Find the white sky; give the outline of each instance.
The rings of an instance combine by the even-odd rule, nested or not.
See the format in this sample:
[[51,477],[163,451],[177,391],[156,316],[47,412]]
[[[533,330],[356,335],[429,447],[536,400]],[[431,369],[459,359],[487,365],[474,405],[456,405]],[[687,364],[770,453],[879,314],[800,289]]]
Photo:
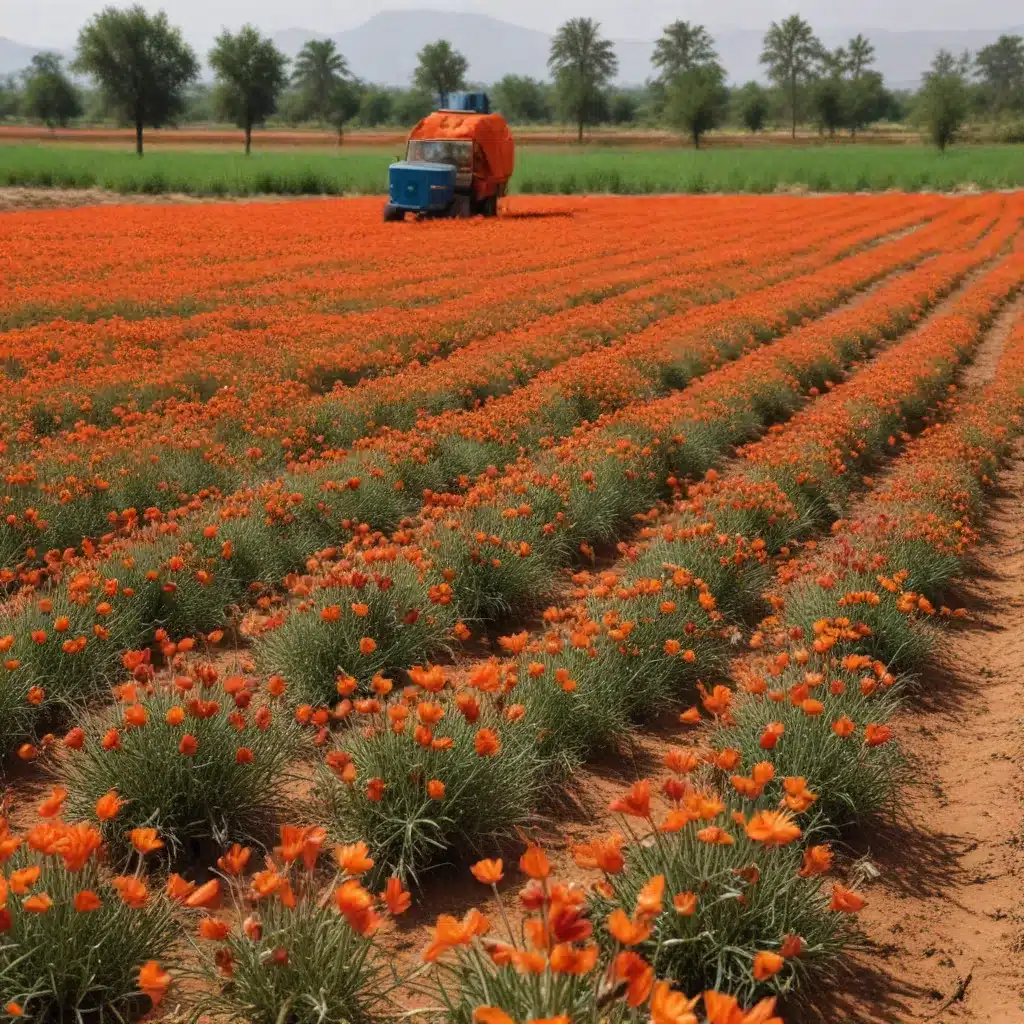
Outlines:
[[[496,0],[366,0],[355,3],[339,3],[323,0],[141,0],[152,11],[162,7],[191,41],[212,39],[222,27],[235,28],[249,20],[269,32],[295,27],[328,34],[354,27],[381,10],[419,8],[466,11],[487,14],[525,26],[550,31],[569,16],[587,15],[600,19],[607,34],[615,38],[654,39],[666,22],[682,17],[704,23],[711,29],[764,28],[769,22],[798,10],[818,31],[838,28],[871,29],[997,29],[1024,22],[1024,9],[1009,0],[859,0],[851,5],[831,0],[536,0],[518,0],[513,4]],[[36,46],[71,48],[81,24],[104,5],[103,0],[0,0],[0,36]],[[117,6],[127,6],[127,0],[117,0]]]

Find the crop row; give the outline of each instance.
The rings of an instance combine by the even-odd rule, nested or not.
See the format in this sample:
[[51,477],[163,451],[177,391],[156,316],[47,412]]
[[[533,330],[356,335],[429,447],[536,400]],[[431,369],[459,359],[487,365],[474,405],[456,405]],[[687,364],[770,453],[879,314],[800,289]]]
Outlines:
[[[757,607],[767,559],[791,541],[836,518],[837,496],[892,448],[890,441],[941,401],[960,361],[971,353],[995,311],[1021,285],[1022,257],[1018,252],[965,290],[952,308],[873,360],[773,432],[770,448],[749,447],[735,470],[694,487],[672,517],[649,529],[640,545],[628,548],[623,563],[587,581],[572,605],[546,613],[552,631],[529,642],[525,633],[517,643],[524,649],[510,673],[487,663],[469,671],[466,685],[471,693],[476,675],[490,671],[502,692],[509,678],[516,679],[515,699],[525,706],[522,722],[502,729],[543,739],[530,745],[539,764],[589,757],[625,733],[631,720],[664,706],[695,681],[726,668],[735,628]],[[457,845],[480,840],[490,830],[479,828],[478,807],[467,812],[473,827],[464,830],[455,801],[446,801],[444,821],[415,819],[423,798],[413,780],[423,771],[469,794],[486,785],[490,764],[444,751],[425,754],[413,740],[384,733],[367,740],[356,727],[344,743],[363,776],[384,778],[391,796],[385,801],[366,800],[364,790],[334,786],[335,820],[365,836],[389,864],[413,870]],[[362,661],[379,671],[423,663],[436,651],[404,631],[382,629],[371,582],[354,592],[352,580],[362,567],[354,561],[324,580],[308,611],[295,614],[266,635],[269,661],[307,699],[319,681],[323,701],[332,663],[363,679]],[[523,782],[494,803],[519,824],[529,809],[530,779]],[[829,353],[823,340],[818,351],[805,354],[812,368],[831,357],[833,373],[843,368],[842,351]],[[344,641],[359,631],[379,644],[369,657]],[[389,571],[395,590],[408,590],[399,559]],[[416,602],[409,594],[398,607],[430,608],[428,597]],[[349,597],[370,607],[366,617],[352,615]],[[390,831],[394,818],[417,822],[402,831]],[[778,463],[771,457],[784,445],[788,458]],[[339,608],[337,621],[323,615],[327,608]],[[595,481],[609,487],[608,475],[595,474]],[[457,773],[472,769],[472,785]]]
[[[545,613],[546,632],[503,637],[507,660],[486,659],[456,674],[437,667],[409,668],[404,692],[378,672],[366,691],[356,687],[371,669],[336,673],[342,703],[332,712],[299,706],[298,722],[326,725],[331,717],[347,726],[326,755],[318,807],[340,835],[366,837],[379,872],[413,871],[529,823],[546,781],[622,736],[631,721],[683,695],[696,678],[721,669],[770,572],[770,556],[829,520],[838,482],[883,460],[892,449],[887,437],[922,421],[945,400],[959,361],[969,356],[995,312],[1022,283],[1020,248],[924,325],[808,404],[761,449],[749,447],[730,473],[709,476],[626,550],[622,564],[602,574],[580,576],[574,603]],[[669,813],[662,819],[646,783],[616,802],[635,838],[616,861],[616,840],[579,851],[581,863],[607,873],[592,910],[598,920],[620,909],[629,918],[648,879],[661,875],[669,892],[689,893],[686,907],[652,911],[648,925],[625,940],[662,975],[686,986],[711,984],[746,998],[767,985],[781,991],[840,954],[861,897],[837,884],[829,894],[820,883],[832,857],[821,844],[805,847],[796,840],[816,833],[814,809],[827,798],[806,780],[767,773],[737,748],[672,753],[664,795]],[[253,809],[280,787],[281,759],[294,739],[287,709],[299,696],[292,677],[272,677],[263,693],[243,676],[220,678],[211,664],[188,662],[164,643],[179,675],[157,686],[143,651],[124,661],[136,682],[119,690],[120,705],[69,740],[66,774],[79,811],[112,788],[128,801],[118,815],[118,830],[144,819],[174,844],[195,842],[195,823],[223,814],[221,825],[255,829]],[[421,618],[409,620],[403,638],[374,637],[375,588],[387,594],[406,586],[404,571],[418,547],[399,539],[334,566],[329,594],[313,593],[319,613],[307,617],[322,631],[362,632],[357,650],[368,660],[389,643],[391,663],[423,661],[407,644]],[[805,365],[835,380],[858,352],[841,333],[830,355],[824,337]],[[725,687],[701,691],[706,710],[730,728],[745,709]],[[789,735],[770,728],[759,733],[756,762],[783,748]],[[932,301],[972,264],[943,257],[948,282],[932,279]],[[887,753],[884,730],[865,731],[850,747]],[[999,252],[1015,223],[973,254],[975,263]],[[860,661],[835,666],[834,682],[864,675]],[[848,449],[842,460],[820,456],[830,433]],[[447,615],[443,589],[422,616]],[[247,794],[237,809],[211,793]],[[791,457],[781,469],[773,458],[789,441]],[[806,718],[818,720],[813,705],[793,704]],[[858,307],[867,317],[882,288]],[[787,671],[775,655],[771,671]]]
[[[391,381],[379,380],[334,397],[284,403],[289,387],[281,382],[264,388],[264,405],[231,390],[196,408],[178,407],[175,415],[132,416],[126,426],[103,431],[88,427],[43,446],[36,460],[19,464],[8,476],[6,521],[0,525],[8,568],[27,549],[62,549],[108,528],[112,513],[163,507],[169,495],[182,501],[205,493],[232,490],[248,478],[258,481],[278,472],[286,459],[298,459],[310,445],[326,447],[356,438],[379,422],[412,422],[418,408],[459,407],[487,394],[506,390],[581,352],[618,342],[631,331],[642,331],[645,325],[662,320],[674,307],[685,311],[701,299],[673,293],[682,282],[699,289],[703,274],[664,279],[643,290],[601,305],[576,309],[550,318],[543,333],[534,327],[469,346],[456,358],[407,370]],[[759,283],[780,279],[791,267],[794,243],[784,246],[771,242],[751,252],[765,261],[763,269],[734,271],[732,289],[755,300]],[[854,237],[842,237],[809,258],[820,268],[843,246],[872,237],[861,227]],[[685,312],[663,319],[666,334],[686,325]],[[893,251],[921,257],[928,249],[907,241]],[[743,306],[715,304],[711,309],[743,315]],[[941,236],[937,229],[928,229],[927,239],[933,247]],[[67,474],[73,465],[88,466],[88,473]],[[878,267],[884,270],[884,259],[877,255]]]

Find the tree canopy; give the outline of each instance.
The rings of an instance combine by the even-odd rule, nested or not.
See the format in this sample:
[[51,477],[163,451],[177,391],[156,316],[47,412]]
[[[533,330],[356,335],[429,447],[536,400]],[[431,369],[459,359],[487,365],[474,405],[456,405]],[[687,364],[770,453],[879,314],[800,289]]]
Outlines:
[[603,89],[618,71],[618,62],[612,43],[601,35],[599,23],[593,19],[580,17],[571,19],[560,27],[552,40],[548,65],[555,76],[557,93],[563,110],[578,126],[578,140],[582,142],[585,125],[593,122],[595,113],[604,103]]
[[44,52],[33,56],[30,66],[25,73],[24,82],[23,108],[28,115],[44,123],[49,127],[64,126],[82,113],[82,102],[78,91],[65,72],[62,57],[56,53]]
[[447,105],[450,94],[464,88],[468,69],[468,60],[446,40],[440,39],[433,43],[426,44],[417,54],[418,64],[413,76],[414,85],[425,92],[436,94],[442,107]]
[[184,108],[186,87],[199,76],[199,64],[195,52],[185,42],[179,30],[170,25],[164,11],[151,16],[140,4],[126,9],[106,8],[87,22],[79,34],[77,54],[73,67],[96,78],[108,103],[136,128],[136,153],[143,154],[143,131],[146,126],[156,128],[172,121]]
[[276,109],[278,96],[287,81],[287,59],[268,38],[261,36],[255,27],[246,24],[236,35],[224,30],[218,37],[208,59],[218,83],[217,104],[219,109],[245,131],[245,154],[251,151],[252,125],[263,123]]
[[785,90],[791,118],[792,136],[796,137],[800,86],[811,79],[820,60],[823,48],[809,24],[796,14],[781,22],[773,22],[765,37],[760,62],[766,65],[770,79]]

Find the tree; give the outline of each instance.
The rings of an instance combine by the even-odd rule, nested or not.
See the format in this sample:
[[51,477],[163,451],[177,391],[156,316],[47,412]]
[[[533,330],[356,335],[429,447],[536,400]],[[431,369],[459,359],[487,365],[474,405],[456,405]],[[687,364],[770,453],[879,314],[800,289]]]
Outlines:
[[846,48],[840,47],[832,51],[822,50],[819,56],[820,75],[814,82],[812,90],[812,101],[815,114],[820,130],[834,136],[837,129],[841,127],[846,121],[847,85],[844,76],[851,64]]
[[641,102],[640,97],[635,91],[621,90],[615,92],[609,97],[608,116],[612,124],[618,125],[633,124],[638,120]]
[[225,29],[217,39],[207,58],[218,82],[217,103],[220,110],[244,130],[246,155],[250,155],[253,124],[262,124],[276,109],[278,96],[286,83],[287,58],[277,48],[269,38],[262,37],[253,26],[247,25],[233,35]]
[[330,122],[332,107],[339,84],[350,77],[347,61],[339,51],[332,39],[306,41],[296,58],[291,81],[298,87],[301,98],[301,108],[306,117],[322,122]]
[[968,55],[958,58],[946,50],[940,50],[924,78],[924,82],[919,98],[921,120],[933,142],[943,151],[955,140],[965,120],[969,104],[967,77],[970,64]]
[[431,94],[419,89],[400,90],[395,94],[393,106],[393,114],[395,122],[404,126],[414,124],[433,111],[435,107],[435,99]]
[[852,80],[856,83],[875,61],[875,49],[872,43],[861,34],[851,39],[847,47],[848,63],[847,67]]
[[43,122],[49,127],[66,126],[72,119],[81,115],[83,107],[80,94],[64,71],[62,57],[54,53],[40,53],[32,57],[31,64],[24,76],[24,93],[22,99],[22,110],[30,117]]
[[716,63],[709,63],[678,73],[668,87],[665,115],[669,124],[681,132],[686,132],[691,138],[696,149],[700,149],[700,140],[703,134],[720,124],[724,116],[728,100],[724,70]]
[[680,74],[718,61],[718,56],[712,37],[704,26],[678,20],[666,26],[656,43],[651,62],[660,71],[659,78],[666,85]]
[[769,78],[786,91],[792,126],[792,138],[796,138],[799,90],[801,85],[810,79],[822,52],[822,46],[808,23],[797,15],[792,15],[781,23],[773,22],[765,37],[760,62],[768,67]]
[[752,133],[756,133],[762,130],[766,122],[770,108],[770,102],[768,92],[756,82],[751,81],[742,87],[736,96],[737,112],[741,123]]
[[447,40],[442,39],[433,43],[427,44],[417,53],[418,63],[413,75],[413,84],[422,91],[437,94],[442,107],[447,106],[449,94],[464,88],[468,69],[468,60],[459,52],[455,50]]
[[494,86],[493,95],[495,109],[501,112],[509,120],[518,123],[533,123],[550,121],[551,109],[547,85],[530,77],[509,74],[505,76]]
[[846,110],[847,122],[853,136],[862,128],[872,123],[886,118],[894,108],[894,99],[885,87],[882,75],[875,71],[865,71],[849,83]]
[[360,83],[354,80],[343,79],[336,83],[330,98],[327,121],[335,128],[338,138],[338,145],[342,144],[344,127],[346,123],[358,114],[361,105],[362,93]]
[[563,108],[578,126],[578,141],[582,144],[584,127],[592,121],[603,100],[602,90],[618,71],[618,62],[612,43],[601,36],[599,23],[589,18],[578,17],[565,22],[557,31],[552,41],[548,65],[555,75],[558,94]]
[[143,155],[143,131],[146,126],[157,128],[173,120],[184,108],[186,86],[198,77],[199,65],[194,51],[185,43],[179,30],[171,27],[163,10],[152,17],[139,4],[124,10],[108,7],[89,21],[80,31],[75,69],[93,76],[99,84],[109,105],[121,113],[135,128],[137,154]]
[[17,114],[21,103],[21,96],[18,81],[13,74],[0,79],[0,119],[11,117]]
[[366,127],[375,127],[390,123],[393,116],[393,110],[394,98],[391,92],[378,87],[371,87],[364,90],[360,98],[360,104],[357,116],[360,124]]
[[1024,40],[1021,36],[1001,35],[996,42],[983,48],[978,52],[975,63],[977,71],[988,97],[992,111],[996,114],[1009,110],[1020,110],[1024,105]]

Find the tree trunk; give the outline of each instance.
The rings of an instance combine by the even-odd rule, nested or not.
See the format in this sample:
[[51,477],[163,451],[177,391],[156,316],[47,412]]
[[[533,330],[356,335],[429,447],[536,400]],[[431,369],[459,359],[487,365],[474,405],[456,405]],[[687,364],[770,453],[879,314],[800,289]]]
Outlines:
[[578,123],[578,144],[582,144],[583,142],[584,122],[581,118]]
[[700,133],[696,128],[692,132],[692,136],[695,150],[700,150]]
[[139,157],[143,157],[143,123],[141,119],[137,117],[135,126],[136,132],[136,153]]
[[248,157],[251,153],[251,147],[252,125],[251,123],[247,122],[244,129],[245,133],[245,155]]
[[792,139],[795,143],[796,138],[797,116],[797,89],[795,76],[791,81],[791,98]]

